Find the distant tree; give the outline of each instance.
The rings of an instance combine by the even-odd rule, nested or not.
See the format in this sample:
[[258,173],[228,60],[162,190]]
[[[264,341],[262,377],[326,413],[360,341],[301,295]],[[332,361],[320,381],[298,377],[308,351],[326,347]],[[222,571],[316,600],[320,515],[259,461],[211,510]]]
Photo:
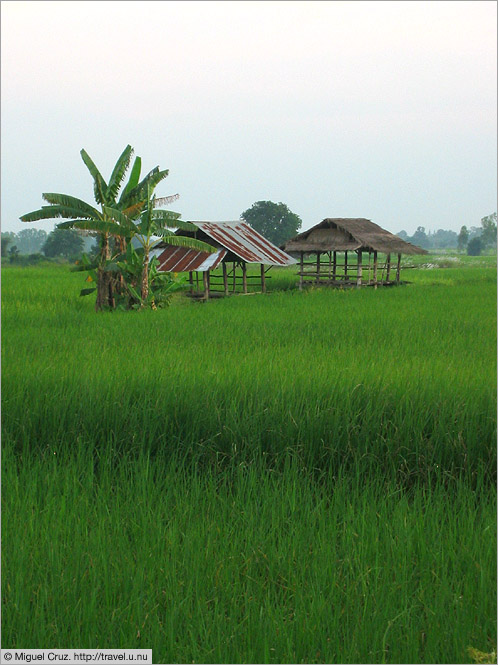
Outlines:
[[40,251],[46,240],[48,235],[46,231],[42,229],[26,228],[18,232],[17,237],[17,244],[21,254],[31,254],[40,252]]
[[9,256],[9,260],[11,263],[15,263],[18,259],[19,255],[19,251],[16,245],[13,245],[9,250],[8,252]]
[[409,237],[408,234],[404,229],[396,234],[398,237],[407,242]]
[[278,246],[294,236],[302,225],[302,221],[298,215],[294,213],[283,203],[276,203],[269,201],[258,201],[240,215],[242,219],[267,239]]
[[470,256],[478,256],[481,254],[482,246],[481,237],[475,237],[470,239],[467,246],[467,254]]
[[410,242],[416,245],[425,249],[430,249],[430,242],[423,226],[419,226],[416,231],[414,235],[409,239]]
[[9,232],[2,232],[1,235],[1,256],[6,258],[7,254],[8,246],[13,244],[12,243],[16,241],[16,234]]
[[467,228],[464,224],[460,230],[459,234],[458,235],[458,248],[459,250],[463,250],[467,247],[469,240],[469,233]]
[[496,247],[497,243],[497,214],[496,212],[492,214],[484,217],[481,220],[482,229],[481,238],[482,247],[484,248],[490,246]]
[[456,248],[458,241],[458,236],[456,232],[449,230],[438,229],[435,234],[431,235],[431,241],[432,247],[437,249],[448,248]]
[[73,229],[61,229],[57,228],[49,234],[42,248],[43,253],[48,257],[62,256],[68,259],[82,252],[84,245],[83,239],[77,231]]

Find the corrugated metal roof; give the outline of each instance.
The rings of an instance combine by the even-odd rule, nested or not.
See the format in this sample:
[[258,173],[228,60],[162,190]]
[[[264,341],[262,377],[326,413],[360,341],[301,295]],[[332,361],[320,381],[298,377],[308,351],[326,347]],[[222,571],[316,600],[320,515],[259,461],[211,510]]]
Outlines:
[[215,222],[206,222],[195,221],[191,222],[215,241],[248,263],[262,263],[268,265],[274,265],[285,266],[295,264],[296,260],[278,248],[247,224],[241,221]]
[[159,264],[158,270],[161,272],[185,272],[196,271],[203,272],[217,267],[227,253],[227,250],[221,249],[213,253],[199,251],[182,247],[168,246],[157,248],[151,251],[150,255],[157,257]]

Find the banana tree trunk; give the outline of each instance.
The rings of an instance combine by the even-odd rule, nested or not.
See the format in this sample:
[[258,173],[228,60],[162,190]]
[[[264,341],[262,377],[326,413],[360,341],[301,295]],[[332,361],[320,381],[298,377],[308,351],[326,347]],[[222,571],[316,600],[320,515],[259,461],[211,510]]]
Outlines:
[[112,278],[111,273],[105,271],[104,267],[107,261],[110,257],[109,242],[109,235],[105,232],[101,237],[100,265],[97,269],[97,296],[95,308],[97,312],[106,307],[114,308],[114,300]]
[[142,304],[147,300],[149,293],[149,279],[148,275],[149,257],[149,248],[145,246],[144,251],[144,260],[142,274],[141,292]]
[[[124,278],[122,274],[118,274],[114,279],[115,286],[116,288],[116,292],[120,295],[124,295],[126,292],[126,286]],[[127,242],[126,238],[122,237],[118,237],[118,245],[120,254],[125,254],[127,249]]]

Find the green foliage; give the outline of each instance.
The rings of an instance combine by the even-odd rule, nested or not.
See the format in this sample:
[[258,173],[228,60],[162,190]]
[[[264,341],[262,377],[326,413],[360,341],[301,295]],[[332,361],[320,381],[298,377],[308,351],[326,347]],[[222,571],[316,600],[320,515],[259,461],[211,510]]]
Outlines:
[[490,247],[496,247],[497,243],[497,212],[493,213],[493,214],[483,217],[481,221],[482,229],[481,239],[483,248]]
[[258,201],[241,214],[241,218],[267,239],[278,246],[294,236],[300,228],[302,224],[300,217],[294,213],[283,203],[276,203],[269,201]]
[[18,260],[20,253],[17,246],[16,245],[12,245],[8,250],[9,260],[11,263],[15,263]]
[[458,237],[458,249],[461,250],[465,249],[467,247],[469,240],[469,233],[467,228],[465,225],[461,227]]
[[412,243],[417,246],[421,247],[425,249],[428,249],[430,245],[429,240],[424,227],[419,226],[414,234],[408,241]]
[[1,254],[2,258],[7,256],[7,252],[9,245],[13,243],[13,239],[11,236],[15,234],[6,233],[2,233],[1,236]]
[[[127,298],[133,308],[139,302],[142,308],[149,305],[155,308],[157,303],[167,301],[177,282],[168,277],[160,278],[155,265],[153,270],[155,287],[150,280],[149,255],[150,249],[160,241],[174,245],[199,249],[210,252],[215,251],[210,245],[190,238],[179,238],[167,229],[176,228],[193,229],[192,225],[180,222],[178,213],[155,209],[177,199],[178,195],[158,199],[153,193],[158,184],[167,177],[168,171],[155,167],[140,182],[141,158],[136,158],[127,183],[119,199],[117,197],[133,155],[133,150],[129,144],[118,159],[107,184],[94,162],[85,150],[81,150],[81,156],[93,179],[95,200],[102,206],[100,211],[78,198],[58,193],[44,193],[43,197],[50,205],[22,216],[21,221],[28,222],[41,219],[64,218],[70,220],[57,225],[57,232],[72,229],[96,233],[99,239],[100,251],[95,268],[88,276],[97,286],[81,290],[82,296],[97,292],[96,310],[122,306],[122,300]],[[126,252],[127,247],[133,238],[137,238],[143,248],[140,282],[130,283],[131,275],[136,273],[136,259],[140,255]],[[51,235],[44,244],[46,256],[68,255],[68,250],[61,247],[61,235]],[[127,270],[121,267],[132,255],[134,263]],[[120,271],[120,279],[114,279],[116,270]]]
[[470,256],[480,256],[482,249],[482,242],[480,237],[474,237],[470,239],[467,245],[467,254]]
[[67,229],[57,228],[49,234],[47,239],[43,246],[42,250],[46,257],[52,257],[61,256],[68,259],[81,253],[84,246],[84,242],[80,234],[74,229]]

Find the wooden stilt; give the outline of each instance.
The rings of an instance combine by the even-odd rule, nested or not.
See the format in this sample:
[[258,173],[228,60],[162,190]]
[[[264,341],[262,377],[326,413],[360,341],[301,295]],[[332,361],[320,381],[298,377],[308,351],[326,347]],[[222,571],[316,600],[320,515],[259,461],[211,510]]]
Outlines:
[[300,252],[300,275],[299,286],[299,290],[303,290],[303,279],[304,259],[304,252]]
[[263,263],[261,265],[261,289],[264,294],[266,291],[265,271],[265,267]]
[[328,275],[329,281],[331,278],[331,271],[332,255],[332,251],[330,251],[329,253],[328,251],[329,259],[329,264]]
[[209,286],[208,271],[204,271],[203,274],[204,295],[204,299],[207,300],[209,299]]
[[347,277],[348,261],[348,253],[349,252],[345,251],[344,260],[344,277],[345,281],[347,281]]
[[196,290],[199,291],[199,273],[200,272],[196,271]]
[[247,265],[245,261],[243,261],[242,264],[243,287],[243,291],[245,295],[247,292]]
[[224,292],[225,296],[229,296],[227,295],[229,294],[228,287],[227,267],[225,262],[222,263],[223,278]]
[[335,282],[336,279],[337,261],[337,255],[336,251],[333,251],[333,261],[332,278]]
[[319,252],[317,252],[317,263],[316,272],[317,270],[316,283],[318,284],[320,276],[320,257],[321,253]]
[[373,273],[374,289],[377,289],[378,283],[377,278],[378,260],[378,256],[377,251],[374,251],[373,256],[374,263],[373,266]]
[[356,284],[357,288],[361,287],[362,281],[362,252],[361,250],[357,250],[357,282]]
[[189,272],[190,294],[191,293],[192,295],[194,291],[193,280],[193,271]]
[[397,267],[396,272],[396,282],[398,285],[400,281],[400,277],[401,259],[401,253],[398,253]]
[[234,260],[233,265],[233,293],[237,292],[236,291],[236,263]]
[[390,252],[388,255],[387,253],[387,258],[386,277],[386,283],[389,284],[390,276],[391,261],[391,257]]

